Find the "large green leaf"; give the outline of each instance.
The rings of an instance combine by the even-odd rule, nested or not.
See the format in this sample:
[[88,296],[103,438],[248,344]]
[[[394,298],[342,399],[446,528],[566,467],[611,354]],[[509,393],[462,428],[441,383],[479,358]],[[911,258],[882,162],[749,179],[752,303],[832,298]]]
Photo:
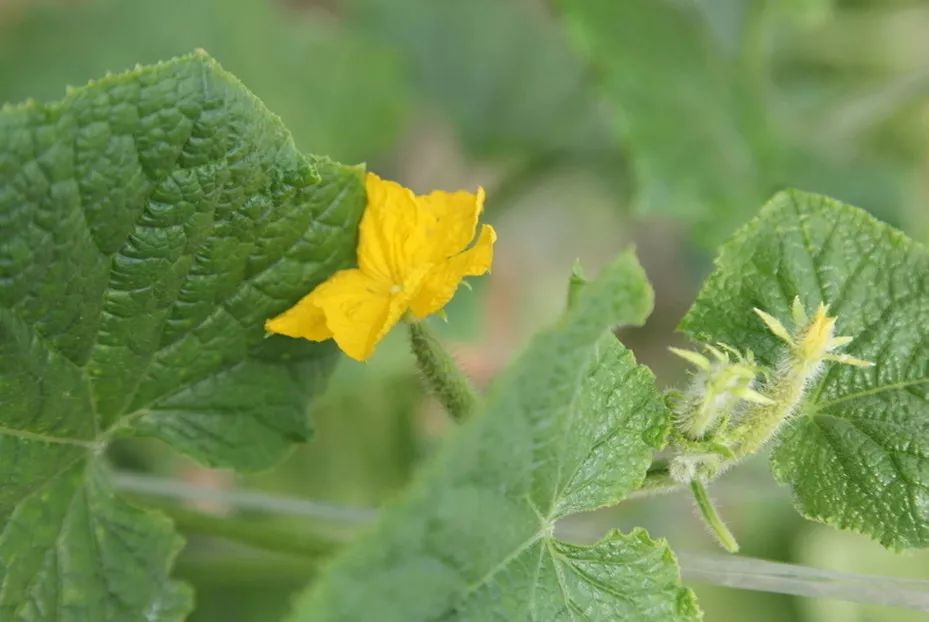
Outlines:
[[817,195],[792,191],[778,194],[755,219],[723,247],[714,271],[681,326],[686,332],[703,342],[721,341],[754,351],[766,364],[777,365],[783,347],[751,310],[756,306],[789,323],[791,301],[798,295],[809,310],[821,302],[830,303],[830,313],[838,317],[837,334],[855,337],[847,352],[876,363],[871,369],[832,364],[808,391],[808,399],[780,437],[771,462],[776,478],[793,486],[798,507],[805,516],[870,535],[886,546],[896,548],[929,546],[929,340],[924,329],[929,323],[929,253],[926,248],[860,210]]
[[359,170],[301,156],[281,122],[238,82],[202,53],[94,82],[52,105],[29,103],[0,111],[0,481],[0,618],[7,620],[105,620],[178,619],[189,605],[184,591],[167,581],[167,569],[177,543],[165,521],[115,499],[98,464],[109,439],[118,434],[155,435],[206,463],[249,469],[269,466],[293,442],[309,436],[305,407],[332,359],[332,348],[264,336],[263,320],[292,304],[313,285],[353,260],[358,219],[365,203]]
[[457,432],[408,496],[387,512],[377,529],[342,556],[299,602],[293,620],[381,621],[462,620],[568,620],[572,619],[693,620],[700,617],[690,592],[681,586],[670,550],[638,530],[629,535],[611,533],[594,546],[577,546],[557,541],[552,532],[560,517],[616,503],[640,484],[656,450],[663,446],[670,418],[648,370],[640,366],[608,330],[613,323],[642,323],[651,306],[651,290],[632,254],[624,254],[581,291],[567,314],[555,327],[539,335],[493,390],[484,412]]

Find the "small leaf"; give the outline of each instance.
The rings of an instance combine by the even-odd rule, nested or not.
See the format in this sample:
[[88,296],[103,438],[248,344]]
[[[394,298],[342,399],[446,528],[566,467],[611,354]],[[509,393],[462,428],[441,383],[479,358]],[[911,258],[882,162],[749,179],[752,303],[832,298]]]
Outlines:
[[632,254],[624,254],[597,278],[587,283],[557,326],[539,335],[492,391],[485,410],[458,429],[411,492],[386,513],[375,532],[349,549],[298,602],[293,621],[315,621],[524,620],[614,619],[670,621],[700,619],[692,594],[681,586],[675,563],[666,546],[637,531],[627,535],[613,533],[592,547],[571,546],[552,537],[555,521],[564,516],[617,503],[642,482],[655,452],[664,445],[671,418],[648,370],[640,366],[608,330],[615,322],[641,324],[651,308],[652,293]]
[[772,457],[772,468],[779,481],[792,485],[799,510],[808,517],[867,534],[890,548],[929,547],[929,339],[924,331],[929,322],[929,251],[898,231],[872,218],[865,212],[818,195],[792,191],[777,194],[758,216],[722,248],[714,274],[708,279],[681,327],[699,341],[722,341],[753,350],[763,364],[776,365],[786,347],[751,310],[755,306],[787,324],[797,314],[793,300],[798,295],[807,311],[824,302],[838,319],[836,333],[854,338],[845,348],[849,362],[874,361],[874,366],[853,366],[827,362],[825,370],[808,392],[806,402],[782,433]]
[[300,155],[282,124],[236,80],[203,53],[96,81],[53,104],[29,103],[0,111],[0,405],[0,620],[180,621],[191,606],[188,592],[166,578],[178,541],[165,520],[116,500],[101,470],[100,455],[115,434],[151,434],[209,464],[255,469],[274,464],[292,443],[309,437],[305,406],[333,361],[333,348],[264,336],[264,319],[287,308],[317,282],[352,262],[364,194],[358,170]]

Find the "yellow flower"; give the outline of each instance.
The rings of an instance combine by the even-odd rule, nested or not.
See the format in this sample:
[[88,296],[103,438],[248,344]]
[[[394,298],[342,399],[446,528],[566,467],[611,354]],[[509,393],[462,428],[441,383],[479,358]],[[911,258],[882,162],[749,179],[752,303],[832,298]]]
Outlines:
[[367,207],[361,221],[357,254],[358,268],[338,271],[285,312],[267,321],[264,327],[270,332],[317,341],[332,338],[348,356],[363,362],[371,355],[376,345],[408,310],[419,319],[441,310],[449,302],[464,277],[482,275],[490,269],[496,235],[491,225],[483,225],[477,241],[472,245],[484,200],[483,188],[475,194],[460,191],[452,193],[437,191],[420,197],[395,182],[383,180],[369,172],[366,178]]

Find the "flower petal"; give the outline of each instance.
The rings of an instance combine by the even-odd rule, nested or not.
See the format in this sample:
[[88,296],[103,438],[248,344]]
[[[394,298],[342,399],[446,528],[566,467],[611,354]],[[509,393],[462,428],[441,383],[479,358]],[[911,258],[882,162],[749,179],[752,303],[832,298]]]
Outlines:
[[371,277],[357,269],[339,271],[313,292],[317,294],[315,303],[324,313],[327,326],[341,350],[353,359],[363,361],[370,357],[376,345],[398,321],[408,308],[409,295],[402,292],[392,293],[386,289],[380,280]]
[[408,264],[408,246],[418,245],[420,241],[410,239],[419,227],[421,209],[412,191],[392,181],[384,180],[369,172],[366,177],[367,206],[361,221],[357,254],[359,268],[369,275],[381,278],[386,283],[402,283],[404,270]]
[[266,331],[296,338],[303,338],[313,341],[322,341],[333,337],[333,335],[326,324],[326,319],[322,308],[318,304],[318,296],[319,286],[293,306],[274,318],[266,320],[265,325]]
[[360,269],[391,284],[402,284],[415,272],[427,264],[440,263],[462,252],[473,239],[479,216],[483,210],[484,190],[479,188],[477,193],[437,191],[424,196],[416,196],[408,189],[394,182],[381,179],[369,172],[366,178],[367,207],[361,223],[358,251],[358,261]]
[[477,276],[489,271],[493,260],[493,246],[496,239],[495,230],[489,225],[483,225],[478,239],[474,246],[436,266],[423,281],[410,302],[410,309],[418,318],[423,318],[443,308],[453,296],[464,276]]
[[443,261],[462,252],[474,239],[478,220],[483,210],[485,195],[483,188],[478,187],[477,194],[463,191],[453,192],[436,191],[417,198],[427,217],[426,233],[428,242],[426,246],[428,254],[420,258],[421,263],[428,262],[432,263]]

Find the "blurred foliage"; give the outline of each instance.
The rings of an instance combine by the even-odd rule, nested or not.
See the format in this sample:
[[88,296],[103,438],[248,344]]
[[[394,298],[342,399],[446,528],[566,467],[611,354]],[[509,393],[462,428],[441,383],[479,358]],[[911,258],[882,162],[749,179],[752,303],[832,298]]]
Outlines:
[[[563,303],[563,282],[576,255],[595,273],[598,258],[612,255],[627,240],[635,241],[657,292],[657,309],[648,327],[633,334],[636,353],[668,381],[681,369],[662,355],[669,333],[708,267],[702,250],[745,221],[774,190],[786,185],[818,191],[863,207],[918,236],[929,239],[929,4],[922,0],[655,0],[604,4],[611,13],[595,24],[605,52],[592,57],[590,35],[579,31],[568,10],[597,1],[545,0],[0,0],[0,101],[60,98],[65,84],[79,85],[100,74],[205,48],[284,118],[302,149],[409,175],[428,188],[437,170],[455,165],[440,181],[466,187],[483,182],[490,192],[488,206],[502,233],[495,275],[456,297],[444,335],[482,384]],[[315,406],[316,438],[272,471],[239,482],[288,494],[367,506],[389,502],[449,425],[420,390],[402,334],[396,334],[366,366],[342,362],[325,399]],[[717,491],[748,555],[887,575],[906,565],[914,576],[929,577],[929,563],[922,558],[870,557],[866,539],[804,526],[762,468],[747,468],[741,485]],[[315,563],[196,536],[181,557],[177,575],[194,583],[199,596],[195,621],[247,622],[280,619],[290,594],[303,586]],[[797,621],[905,622],[914,616],[896,609],[869,613],[854,605],[697,586],[710,621],[737,622],[756,610],[760,620]],[[597,514],[585,527],[596,536],[615,524],[645,526],[684,551],[708,546],[709,540],[692,517],[687,498],[639,501],[613,514]],[[154,443],[118,447],[112,458],[122,465],[224,486],[236,485],[231,476],[198,468]]]
[[413,78],[422,95],[450,117],[464,146],[474,154],[539,158],[582,155],[603,157],[614,147],[604,132],[608,120],[596,103],[584,65],[571,51],[562,32],[538,3],[531,0],[470,0],[466,2],[443,0],[347,0],[362,31],[405,55]]
[[109,71],[121,71],[138,63],[151,63],[203,48],[265,101],[269,108],[281,117],[304,151],[329,155],[338,160],[351,163],[364,160],[386,149],[395,139],[405,118],[406,94],[397,56],[386,48],[374,44],[321,13],[312,14],[256,0],[159,0],[155,2],[133,0],[39,1],[14,4],[0,23],[0,102],[15,102],[31,97],[42,100],[59,99],[66,84],[78,86]]
[[280,620],[290,611],[290,596],[305,586],[314,573],[314,565],[296,557],[255,551],[214,541],[210,542],[191,542],[176,564],[175,576],[195,585],[197,607],[187,622],[260,622]]
[[635,3],[606,0],[573,0],[563,2],[567,23],[585,57],[597,71],[605,96],[614,103],[617,130],[628,150],[638,182],[637,203],[645,212],[661,212],[695,223],[715,239],[727,232],[748,212],[756,208],[773,187],[770,177],[777,170],[778,146],[752,75],[736,58],[726,58],[704,24],[697,5],[679,5],[663,1]]
[[[878,545],[851,534],[840,532],[821,525],[806,524],[800,531],[793,546],[799,561],[812,566],[840,571],[901,578],[925,579],[929,566],[929,551],[919,551],[903,556],[889,552]],[[804,599],[800,604],[804,622],[817,622],[827,620],[841,620],[845,622],[919,622],[926,619],[926,612],[904,611],[890,607],[852,603],[823,599]]]
[[[894,64],[869,73],[856,73],[839,62],[814,69],[810,52],[820,50],[822,32],[831,28],[830,5],[824,2],[773,3],[757,0],[687,3],[665,0],[643,3],[577,0],[559,1],[578,47],[597,72],[604,95],[614,103],[617,130],[633,164],[638,183],[636,204],[647,213],[661,212],[693,224],[695,235],[709,245],[717,243],[754,212],[759,204],[776,190],[790,186],[825,193],[867,208],[888,220],[901,222],[900,208],[926,199],[919,186],[929,125],[912,117],[910,108],[929,94],[925,66],[911,72]],[[902,140],[891,138],[907,115],[909,136]],[[902,147],[915,132],[924,144],[917,150]]]
[[831,11],[819,11],[819,18],[808,22],[774,21],[764,32],[768,57],[768,80],[777,98],[773,107],[786,134],[805,147],[786,172],[790,185],[827,194],[867,208],[877,216],[925,237],[927,187],[925,171],[929,161],[929,49],[921,33],[929,26],[929,8],[923,2],[906,0],[887,2],[862,0],[836,3]]

